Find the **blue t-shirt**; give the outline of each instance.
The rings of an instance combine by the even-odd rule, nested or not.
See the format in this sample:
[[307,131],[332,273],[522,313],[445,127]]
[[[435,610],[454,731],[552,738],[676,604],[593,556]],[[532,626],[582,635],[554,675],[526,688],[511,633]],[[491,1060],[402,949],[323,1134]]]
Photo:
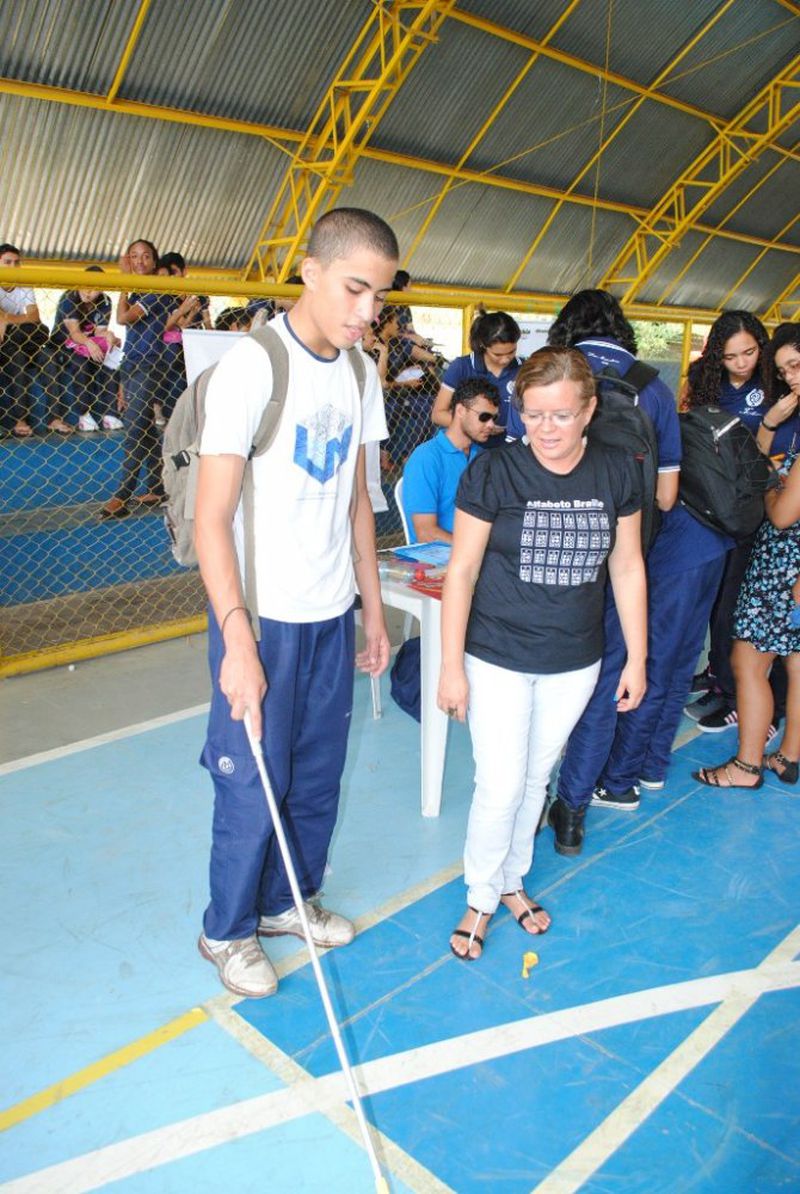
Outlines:
[[437,523],[443,530],[452,533],[455,513],[455,500],[460,480],[468,465],[482,450],[481,445],[471,444],[468,456],[451,442],[445,429],[440,429],[432,439],[418,446],[409,457],[403,473],[402,502],[412,544],[418,541],[414,532],[413,514],[435,514]]
[[[703,525],[678,501],[670,511],[663,513],[660,529],[648,553],[647,566],[648,574],[662,576],[691,570],[725,553],[735,543],[732,539]],[[658,377],[643,388],[639,396],[640,407],[649,415],[654,427],[659,451],[659,473],[679,470],[682,455],[680,427],[674,396],[668,386]],[[611,366],[622,378],[635,360],[634,355],[613,340],[594,338],[575,345],[586,355],[594,373]]]
[[136,305],[142,308],[144,313],[136,322],[126,325],[124,349],[124,364],[128,366],[135,365],[155,365],[159,360],[163,346],[161,339],[165,323],[174,308],[174,297],[167,294],[147,293],[133,293],[128,296],[129,305]]
[[[514,385],[521,361],[516,359],[503,369],[499,376],[490,372],[484,361],[482,354],[471,353],[454,359],[448,364],[442,379],[442,384],[454,391],[461,382],[474,378],[485,379],[494,384],[500,392],[500,402],[498,418],[498,426],[503,427],[506,433],[505,439],[521,439],[524,435],[524,428],[517,410],[513,405]],[[486,447],[495,448],[504,442],[504,437],[500,435],[489,438]]]

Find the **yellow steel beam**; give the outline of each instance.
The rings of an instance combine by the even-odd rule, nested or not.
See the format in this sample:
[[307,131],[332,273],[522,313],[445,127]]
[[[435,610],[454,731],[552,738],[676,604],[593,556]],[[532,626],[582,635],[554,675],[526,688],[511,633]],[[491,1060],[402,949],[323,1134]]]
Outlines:
[[[594,166],[600,162],[607,148],[623,130],[649,96],[645,93],[639,96],[623,115],[607,137],[603,137],[599,146],[572,181],[567,190],[567,194],[572,193]],[[649,89],[650,93],[669,77],[679,63],[720,19],[736,0],[724,0],[724,2],[659,73]],[[505,289],[512,290],[519,278],[527,267],[563,207],[563,199],[555,205],[549,214],[515,270],[507,281]],[[601,124],[601,138],[604,131]],[[609,8],[609,17],[613,11]]]
[[793,124],[800,114],[800,54],[730,121],[718,130],[716,137],[686,169],[630,237],[601,282],[603,287],[621,289],[623,302],[631,302],[642,286],[679,242],[692,223],[708,209],[731,182],[759,157],[767,145]]
[[342,187],[351,181],[355,162],[379,124],[390,103],[426,48],[436,40],[439,29],[456,0],[392,0],[391,5],[376,4],[321,104],[280,185],[250,261],[249,269],[261,277],[281,281],[289,274],[317,216],[334,203]]
[[[456,169],[461,169],[466,163],[539,58],[541,52],[537,48],[532,53],[473,138],[457,162]],[[406,264],[411,261],[454,183],[455,176],[451,175],[433,201],[406,255]],[[545,46],[555,35],[582,0],[571,0],[541,41],[541,45]]]
[[109,104],[113,103],[116,98],[129,62],[139,38],[151,0],[140,0],[139,10],[128,38],[114,78],[106,98]]
[[[669,296],[686,275],[709,245],[714,240],[715,234],[706,235],[681,269],[670,281],[659,296],[659,303],[665,303]],[[721,221],[717,227],[721,230],[744,205],[748,203],[757,192],[784,164],[787,159],[781,158],[776,161],[768,170],[740,199]],[[766,250],[772,247],[772,243],[762,247]]]
[[[190,111],[116,98],[112,106],[102,95],[0,78],[0,94],[11,94],[23,98],[115,113],[179,124],[218,130],[261,138],[287,154],[292,152],[291,147],[300,143],[305,135],[297,130],[213,116]],[[360,155],[369,160],[448,177],[452,173],[460,182],[491,186],[555,200],[564,199],[571,204],[597,207],[601,210],[615,211],[639,219],[647,215],[647,209],[627,203],[576,193],[568,194],[563,190],[507,177],[490,171],[457,170],[450,164],[379,149],[367,146]],[[769,243],[766,239],[726,230],[717,233],[725,238],[762,247]],[[708,234],[717,234],[715,227],[694,222],[692,228]],[[775,247],[788,252],[800,252],[797,246],[786,244]]]
[[775,325],[784,322],[797,322],[800,317],[800,272],[793,277],[789,284],[770,306],[762,317],[764,322],[771,325]]
[[[559,49],[544,44],[519,32],[460,9],[453,9],[450,18],[521,47],[532,51],[581,72],[586,73],[661,105],[670,107],[717,127],[725,119],[717,114],[643,85],[628,77]],[[798,156],[780,146],[772,146],[776,153],[789,156]],[[800,10],[788,0],[777,0],[796,14]],[[793,23],[787,20],[781,23],[791,27]]]

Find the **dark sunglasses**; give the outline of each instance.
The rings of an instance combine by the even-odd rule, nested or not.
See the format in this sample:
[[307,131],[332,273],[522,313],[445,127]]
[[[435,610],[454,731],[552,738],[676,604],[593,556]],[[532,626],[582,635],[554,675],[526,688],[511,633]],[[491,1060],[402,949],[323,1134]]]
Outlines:
[[496,421],[498,417],[498,413],[495,413],[484,411],[477,414],[478,421],[482,423],[486,423],[490,421]]

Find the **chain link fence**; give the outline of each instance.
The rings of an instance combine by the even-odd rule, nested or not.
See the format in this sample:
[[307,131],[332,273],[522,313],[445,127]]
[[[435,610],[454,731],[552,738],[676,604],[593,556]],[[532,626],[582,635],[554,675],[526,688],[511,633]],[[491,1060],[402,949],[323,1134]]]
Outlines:
[[[180,567],[173,559],[160,508],[160,449],[163,427],[186,381],[181,327],[246,331],[252,318],[264,321],[290,299],[232,299],[223,294],[189,295],[184,279],[179,293],[166,293],[143,278],[137,290],[151,310],[154,331],[137,366],[131,365],[131,333],[116,323],[117,295],[110,275],[101,276],[94,291],[41,287],[23,292],[31,301],[16,318],[7,318],[9,286],[0,291],[0,677],[205,628],[205,596],[197,570]],[[465,312],[459,308],[413,306],[385,310],[375,335],[365,337],[364,348],[374,357],[382,376],[389,438],[372,451],[372,492],[379,547],[394,546],[403,539],[393,491],[411,451],[435,432],[430,416],[447,361],[461,353]],[[681,325],[661,325],[661,340],[641,346],[676,389],[681,367]],[[523,316],[522,356],[543,342],[551,316]],[[161,330],[180,307],[184,313],[168,331]]]
[[[163,427],[186,381],[181,336],[159,333],[146,346],[145,359],[132,369],[123,355],[126,331],[115,322],[117,297],[104,277],[105,291],[64,291],[36,287],[34,320],[6,323],[0,310],[0,628],[0,676],[204,628],[205,596],[197,570],[180,567],[173,559],[160,508],[160,447]],[[402,345],[387,343],[393,361],[384,384],[390,437],[380,448],[380,484],[387,508],[375,516],[381,547],[401,540],[401,525],[392,490],[412,449],[434,432],[429,418],[444,359],[436,349],[421,366],[401,363]],[[200,295],[190,324],[243,332],[256,311],[262,320],[272,314],[275,304],[261,299],[245,307],[242,300]],[[147,291],[146,278],[139,289],[162,321],[188,297]]]

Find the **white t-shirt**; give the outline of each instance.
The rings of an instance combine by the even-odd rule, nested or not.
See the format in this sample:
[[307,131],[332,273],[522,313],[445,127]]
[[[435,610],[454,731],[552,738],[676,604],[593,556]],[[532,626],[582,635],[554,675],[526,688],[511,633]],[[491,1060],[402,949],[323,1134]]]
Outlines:
[[24,315],[28,307],[36,304],[33,289],[21,287],[15,287],[11,291],[0,288],[0,309],[9,315]]
[[[291,623],[307,623],[339,616],[353,604],[355,588],[351,554],[350,506],[359,444],[387,438],[382,392],[374,362],[365,356],[366,382],[362,404],[351,362],[343,350],[334,361],[315,356],[294,336],[284,316],[271,323],[289,350],[289,388],[280,426],[270,450],[253,460],[257,591],[260,616]],[[271,393],[271,365],[265,351],[250,338],[238,341],[219,361],[206,393],[206,421],[201,444],[202,455],[232,454],[247,458],[263,411]],[[234,520],[234,534],[241,570],[244,562],[241,502]]]

